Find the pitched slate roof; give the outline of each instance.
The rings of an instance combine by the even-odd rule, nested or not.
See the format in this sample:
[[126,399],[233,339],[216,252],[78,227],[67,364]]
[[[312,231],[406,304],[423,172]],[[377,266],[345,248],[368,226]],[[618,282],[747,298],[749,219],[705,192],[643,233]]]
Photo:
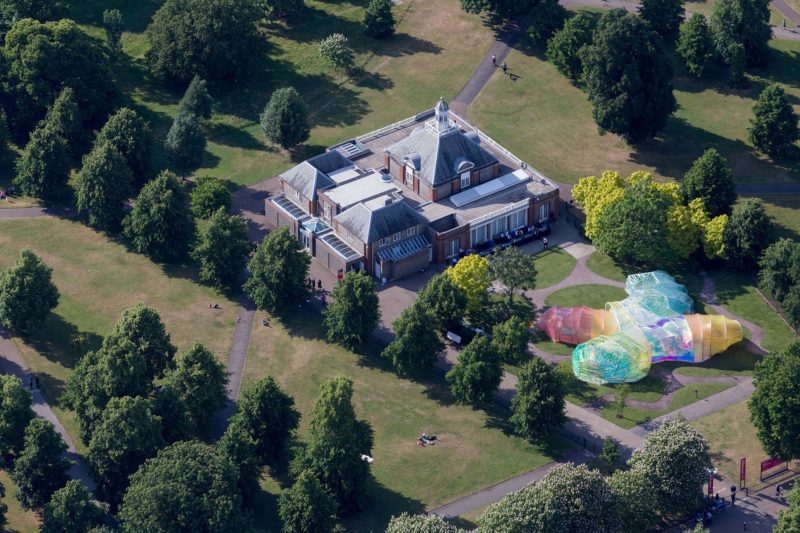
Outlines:
[[352,165],[351,161],[338,152],[334,151],[329,151],[309,159],[282,173],[280,177],[293,188],[309,199],[316,200],[318,191],[335,186],[335,182],[326,175],[339,169]]
[[419,213],[402,200],[395,200],[391,204],[375,207],[374,202],[369,202],[373,204],[372,208],[362,203],[356,205],[334,217],[341,226],[365,243],[371,243],[390,236],[413,226],[426,223]]
[[428,184],[435,187],[456,179],[458,175],[458,165],[466,161],[473,163],[475,167],[482,167],[497,163],[497,158],[468,137],[465,133],[459,130],[440,136],[436,136],[425,128],[420,128],[411,133],[408,137],[389,147],[385,151],[399,161],[407,159],[413,163],[421,179]]

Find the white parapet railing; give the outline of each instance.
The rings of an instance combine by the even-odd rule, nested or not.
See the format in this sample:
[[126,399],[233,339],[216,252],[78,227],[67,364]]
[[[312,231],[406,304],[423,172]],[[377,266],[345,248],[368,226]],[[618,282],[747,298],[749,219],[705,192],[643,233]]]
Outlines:
[[416,115],[360,136],[356,138],[356,141],[363,143],[373,140],[382,136],[404,128],[414,123],[429,117],[434,113],[434,109],[432,108]]

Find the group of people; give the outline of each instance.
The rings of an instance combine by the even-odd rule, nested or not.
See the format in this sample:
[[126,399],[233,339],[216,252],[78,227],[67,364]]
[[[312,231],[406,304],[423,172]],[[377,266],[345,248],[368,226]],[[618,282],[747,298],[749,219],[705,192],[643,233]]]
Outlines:
[[424,447],[428,445],[435,445],[437,441],[437,435],[433,434],[428,434],[423,432],[421,436],[418,438],[417,443],[420,446]]

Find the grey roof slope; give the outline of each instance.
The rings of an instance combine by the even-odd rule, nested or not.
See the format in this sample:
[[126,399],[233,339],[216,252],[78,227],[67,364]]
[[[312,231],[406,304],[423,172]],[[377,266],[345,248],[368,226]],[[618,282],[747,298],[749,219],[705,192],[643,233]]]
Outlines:
[[371,210],[362,203],[356,205],[334,217],[337,222],[364,243],[371,243],[390,236],[418,224],[425,224],[426,222],[418,212],[402,200],[397,200],[392,203],[373,210]]
[[418,154],[420,159],[420,164],[418,169],[421,179],[430,185],[435,187],[456,179],[457,175],[457,163],[463,158],[471,162],[477,167],[484,167],[498,162],[496,157],[469,138],[461,130],[437,137],[424,128],[420,128],[411,133],[408,137],[387,148],[384,150],[401,162],[405,158],[413,159]]
[[326,175],[339,169],[352,165],[351,161],[338,152],[334,151],[329,151],[311,158],[282,173],[280,177],[293,188],[309,199],[316,200],[318,191],[337,185]]

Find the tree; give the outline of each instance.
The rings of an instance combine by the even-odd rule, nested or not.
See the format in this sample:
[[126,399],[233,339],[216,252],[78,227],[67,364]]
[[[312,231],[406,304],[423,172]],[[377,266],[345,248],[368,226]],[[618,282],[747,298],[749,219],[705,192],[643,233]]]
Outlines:
[[405,512],[398,516],[393,516],[390,521],[385,532],[386,533],[461,533],[464,531],[449,524],[441,517],[437,515],[410,515]]
[[164,385],[157,388],[155,392],[155,396],[152,401],[152,411],[154,415],[160,419],[162,436],[167,444],[171,444],[178,441],[185,440],[191,440],[192,436],[192,429],[189,423],[187,406],[183,399],[177,393],[174,388],[168,385]]
[[26,428],[34,417],[34,413],[31,408],[32,397],[18,377],[8,374],[0,374],[0,456],[15,455],[21,452],[25,443],[24,438]]
[[111,115],[98,134],[94,144],[99,145],[107,142],[113,145],[119,152],[125,160],[133,175],[134,182],[138,185],[144,184],[150,176],[150,162],[152,135],[149,124],[136,112],[128,108],[120,108],[117,112]]
[[714,46],[709,26],[706,17],[702,14],[695,12],[687,22],[680,25],[679,36],[676,49],[688,71],[696,77],[701,77],[707,63],[713,54]]
[[47,265],[35,254],[29,250],[24,249],[13,266],[4,271],[0,272],[0,325],[11,331],[24,333],[39,327],[43,322],[49,313],[58,303],[60,295],[59,291],[52,281],[52,268]]
[[607,480],[616,497],[620,518],[621,526],[620,530],[624,533],[638,533],[652,530],[657,524],[658,520],[657,513],[659,502],[648,477],[648,473],[641,469],[618,470]]
[[43,122],[32,134],[28,143],[16,163],[16,176],[13,181],[23,194],[36,197],[48,201],[58,200],[64,197],[68,188],[69,167],[68,148],[64,140],[55,128]]
[[731,56],[730,49],[737,44],[744,46],[746,64],[753,66],[766,64],[769,53],[769,47],[768,43],[772,36],[772,32],[769,23],[770,13],[768,0],[721,0],[713,5],[710,26],[712,35],[717,52],[728,63]]
[[789,460],[800,457],[800,394],[800,342],[794,341],[779,351],[770,353],[757,363],[754,372],[755,390],[749,402],[750,417],[757,431],[758,438],[768,456]]
[[458,362],[446,375],[446,379],[450,386],[450,390],[459,403],[476,405],[491,402],[501,382],[503,370],[500,358],[490,340],[484,336],[477,336],[470,343],[459,355]]
[[274,18],[289,19],[299,14],[302,10],[304,6],[304,0],[257,0],[257,4],[263,11],[267,18]]
[[33,418],[25,429],[24,446],[21,453],[14,463],[14,467],[11,473],[11,477],[16,487],[16,496],[24,509],[41,508],[49,501],[54,492],[64,486],[68,479],[67,471],[70,467],[70,462],[63,456],[67,449],[67,445],[56,431],[51,423],[40,418]]
[[728,215],[721,215],[709,221],[705,226],[702,238],[702,242],[704,253],[709,259],[723,259],[727,257],[725,246],[725,233],[729,219]]
[[10,126],[18,135],[31,131],[66,86],[72,89],[79,108],[89,125],[95,125],[106,116],[116,100],[117,91],[107,55],[102,45],[86,33],[72,20],[66,19],[49,22],[40,22],[30,19],[18,20],[5,36],[4,55],[7,61],[5,92],[9,97],[5,103],[8,116],[11,120]]
[[448,268],[445,272],[456,286],[463,292],[467,299],[466,311],[468,315],[479,313],[484,306],[488,297],[488,290],[491,285],[491,279],[489,273],[489,263],[487,259],[477,254],[473,254],[460,259],[456,265]]
[[537,442],[544,442],[551,438],[561,427],[566,420],[564,399],[565,393],[562,380],[546,362],[540,358],[534,357],[523,366],[518,378],[517,394],[512,398],[512,414],[509,421],[517,433],[529,440]]
[[165,372],[175,366],[174,360],[177,349],[171,342],[171,338],[157,311],[140,303],[124,310],[111,332],[103,341],[103,349],[108,350],[116,344],[130,343],[138,356],[142,359],[145,365],[147,379],[152,380],[163,377]]
[[216,360],[212,352],[199,343],[194,345],[180,353],[177,358],[176,368],[167,375],[167,382],[183,400],[186,405],[189,424],[195,435],[205,436],[209,434],[215,413],[224,405],[226,397],[226,388],[228,379],[224,365]]
[[644,20],[621,9],[612,9],[601,17],[591,43],[584,47],[581,56],[584,69],[585,88],[593,108],[593,117],[601,132],[609,132],[619,135],[628,143],[635,144],[653,136],[664,128],[668,117],[676,110],[676,101],[672,93],[672,70],[670,62],[665,54],[659,37]]
[[260,125],[269,141],[279,145],[285,149],[292,149],[307,140],[310,134],[310,128],[307,108],[299,93],[292,87],[278,89],[274,92],[260,117]]
[[161,432],[160,420],[152,414],[148,400],[142,397],[121,397],[110,400],[89,443],[87,459],[93,476],[97,482],[97,496],[109,503],[112,510],[116,510],[121,502],[128,483],[129,476],[134,473],[145,460],[156,455],[157,451],[165,445]]
[[157,79],[173,82],[187,82],[197,75],[204,79],[219,80],[243,74],[253,59],[259,57],[264,41],[258,30],[257,23],[262,16],[253,0],[166,0],[153,16],[146,33],[150,46],[145,56],[150,70]]
[[243,429],[254,441],[256,455],[262,464],[276,460],[284,449],[287,442],[299,425],[300,414],[295,408],[294,399],[284,391],[270,375],[245,388],[238,402],[238,408],[234,417],[239,419]]
[[788,503],[788,508],[780,512],[777,523],[773,529],[773,533],[795,533],[800,530],[800,489],[796,487],[786,493],[786,499]]
[[775,229],[774,223],[766,211],[763,201],[757,198],[746,198],[734,206],[732,214],[725,228],[724,243],[726,253],[734,266],[743,269],[754,269],[764,250],[774,241]]
[[557,69],[560,73],[568,78],[575,84],[579,85],[583,72],[583,67],[580,50],[591,42],[593,33],[597,23],[597,18],[588,13],[578,12],[566,20],[562,29],[554,34],[547,44],[546,54],[548,59]]
[[508,320],[495,326],[492,332],[493,337],[492,342],[498,354],[502,361],[511,364],[520,364],[526,362],[530,356],[528,345],[531,339],[531,335],[525,322],[520,317],[514,316]]
[[321,57],[332,65],[336,70],[344,72],[350,72],[353,68],[355,64],[355,58],[353,50],[350,48],[348,38],[340,33],[334,33],[325,38],[320,42],[318,50]]
[[192,79],[181,100],[178,107],[178,114],[188,114],[193,115],[199,118],[210,119],[212,114],[212,109],[213,101],[208,91],[206,81],[195,75]]
[[310,426],[310,437],[308,445],[304,451],[300,451],[290,465],[291,474],[296,480],[306,470],[316,478],[335,502],[337,513],[341,514],[360,509],[363,502],[365,485],[370,475],[369,463],[363,459],[362,455],[370,455],[373,445],[373,432],[370,424],[365,421],[357,419],[352,402],[353,388],[351,380],[343,377],[335,377],[327,380],[322,384],[320,394],[314,406]]
[[781,303],[785,315],[787,320],[796,331],[800,328],[800,285],[794,285]]
[[78,161],[80,152],[86,141],[86,132],[83,127],[84,115],[79,106],[73,88],[65,87],[59,94],[45,115],[44,124],[50,127],[63,138],[66,144],[67,152],[73,160]]
[[185,177],[192,168],[199,166],[206,146],[206,136],[198,117],[186,112],[179,112],[173,122],[164,142],[164,146],[170,161],[174,166]]
[[422,304],[418,300],[410,307],[404,310],[398,319],[393,322],[393,329],[396,335],[395,339],[384,349],[383,356],[391,360],[394,367],[398,374],[402,376],[418,376],[435,366],[439,353],[445,348],[436,330],[436,320],[432,313]]
[[366,34],[371,37],[379,39],[388,37],[394,34],[396,22],[392,12],[392,4],[391,0],[371,0],[365,12],[364,23],[364,29]]
[[323,310],[324,318],[323,325],[326,330],[328,341],[340,344],[350,350],[354,350],[365,342],[374,331],[380,318],[379,302],[376,292],[375,284],[369,276],[362,272],[351,272],[346,273],[333,289],[330,294],[332,302]]
[[101,523],[103,511],[92,502],[90,494],[86,487],[80,480],[69,480],[64,487],[54,492],[51,499],[44,507],[43,520],[41,533],[85,532]]
[[336,504],[317,479],[308,471],[304,471],[289,489],[281,493],[278,506],[284,533],[326,533],[332,530],[336,511]]
[[684,420],[678,419],[665,422],[647,437],[642,447],[634,452],[629,464],[632,470],[641,470],[641,475],[648,476],[651,488],[660,503],[657,508],[664,512],[687,512],[695,509],[702,500],[702,488],[712,469],[708,443],[700,433]]
[[445,274],[435,274],[419,294],[418,301],[422,307],[428,310],[433,314],[438,330],[442,332],[460,326],[463,320],[467,303],[467,297],[460,288],[456,286],[451,277]]
[[180,259],[186,256],[194,236],[195,226],[189,210],[187,194],[173,173],[165,171],[142,187],[132,210],[123,221],[124,235],[131,240],[134,249],[157,260],[171,261]]
[[461,0],[462,9],[466,12],[475,14],[486,13],[493,15],[511,18],[516,15],[524,14],[530,10],[535,4],[535,0]]
[[4,503],[5,495],[5,487],[0,483],[0,528],[5,528],[7,521],[6,514],[8,510],[8,506]]
[[34,19],[41,22],[60,19],[67,15],[69,8],[60,0],[0,0],[0,20],[14,21],[26,18]]
[[118,230],[125,215],[125,206],[130,193],[133,176],[124,158],[111,143],[107,142],[97,146],[84,158],[82,167],[77,176],[75,186],[78,212],[86,216],[88,224],[101,230],[112,231]]
[[536,279],[536,270],[534,257],[523,253],[516,247],[509,247],[493,254],[489,261],[489,276],[493,279],[498,281],[505,286],[510,306],[513,302],[514,296],[517,289],[526,290],[535,288]]
[[684,0],[643,0],[639,8],[639,15],[661,36],[665,38],[674,37],[678,32],[680,26],[684,19]]
[[612,470],[619,457],[619,445],[615,439],[611,437],[607,437],[603,439],[601,451],[598,455],[598,459],[605,465],[607,469]]
[[103,24],[111,51],[116,55],[120,53],[122,49],[121,39],[123,31],[123,17],[121,12],[116,9],[111,9],[109,10],[104,10],[102,16]]
[[687,202],[698,198],[702,200],[704,208],[710,217],[714,217],[724,214],[730,215],[738,197],[732,174],[724,159],[715,148],[709,148],[699,158],[695,160],[681,181],[681,191],[684,198]]
[[118,516],[123,533],[131,533],[145,531],[190,531],[208,533],[233,533],[243,530],[242,518],[241,497],[237,489],[237,468],[224,453],[208,445],[196,441],[178,442],[160,451],[156,457],[148,459],[132,476]]
[[567,10],[559,4],[557,0],[540,0],[533,8],[531,12],[532,22],[528,30],[528,35],[532,42],[544,50],[552,36],[563,28],[568,16]]
[[753,108],[754,116],[748,129],[748,140],[760,151],[777,158],[787,155],[794,144],[800,137],[800,128],[797,123],[800,118],[793,108],[783,88],[776,84],[771,84],[760,93],[758,100]]
[[191,208],[192,212],[196,217],[203,218],[209,218],[220,209],[227,211],[230,207],[232,198],[230,191],[226,185],[220,180],[214,177],[208,176],[202,176],[195,179],[195,186],[191,193]]
[[259,309],[275,312],[284,308],[287,304],[303,300],[307,294],[306,280],[310,263],[310,257],[285,227],[269,233],[258,247],[247,268],[251,275],[244,284],[243,289],[253,300]]
[[625,410],[626,404],[627,399],[630,392],[630,386],[626,383],[620,383],[615,387],[614,402],[613,403],[617,418],[622,418]]
[[259,491],[259,480],[262,474],[261,464],[257,455],[257,443],[250,435],[244,423],[244,417],[235,415],[230,420],[225,432],[216,444],[217,449],[229,459],[237,468],[237,486],[242,496],[244,505],[252,506],[255,494]]
[[247,235],[247,226],[243,218],[237,215],[229,215],[221,207],[210,219],[208,226],[202,230],[191,254],[199,266],[199,276],[201,281],[210,284],[219,290],[227,290],[233,287],[247,264],[247,257],[252,248]]
[[793,286],[800,285],[800,243],[788,239],[782,238],[766,248],[759,261],[759,280],[761,288],[772,298],[780,302],[784,300]]
[[482,531],[524,531],[534,533],[543,533],[557,531],[593,531],[607,533],[618,532],[620,523],[615,497],[602,474],[583,465],[576,466],[568,463],[558,465],[547,473],[541,481],[509,495],[489,507],[479,520]]

